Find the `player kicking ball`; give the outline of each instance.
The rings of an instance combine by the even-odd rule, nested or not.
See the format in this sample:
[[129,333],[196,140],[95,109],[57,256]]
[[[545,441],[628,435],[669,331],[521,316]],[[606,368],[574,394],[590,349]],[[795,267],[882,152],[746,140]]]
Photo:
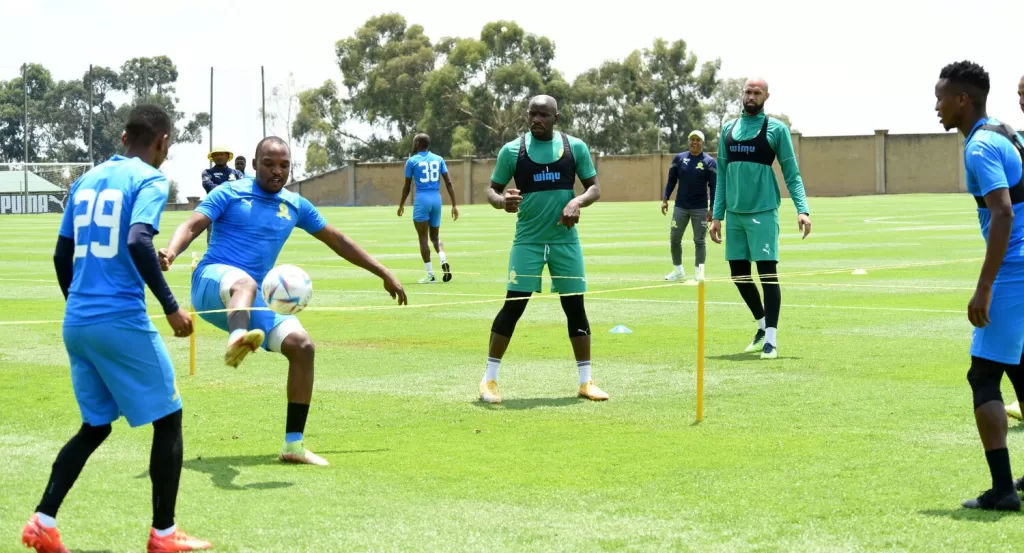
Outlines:
[[[328,223],[308,200],[284,188],[290,171],[290,149],[284,141],[276,137],[266,137],[257,145],[253,166],[257,176],[222,184],[213,190],[195,210],[191,217],[178,227],[167,248],[159,251],[163,270],[168,270],[176,258],[214,221],[209,248],[194,272],[191,291],[192,304],[204,320],[229,333],[225,359],[227,365],[237,367],[248,354],[259,348],[283,354],[289,363],[287,390],[288,397],[285,442],[280,454],[280,461],[327,466],[327,461],[304,448],[303,435],[314,385],[314,342],[295,316],[270,312],[258,289],[265,276],[274,266],[281,250],[294,228],[298,227],[320,240],[341,257],[381,278],[386,291],[402,305],[407,303],[404,288],[391,272],[350,239]],[[201,312],[227,310],[216,313]]]
[[439,229],[442,217],[442,202],[440,192],[440,178],[444,178],[447,190],[452,202],[452,218],[457,221],[459,214],[454,189],[444,159],[429,151],[429,136],[421,133],[414,137],[414,155],[407,160],[405,168],[405,181],[397,214],[400,218],[404,213],[404,206],[410,192],[413,179],[417,180],[413,209],[413,221],[418,236],[420,251],[427,273],[418,283],[429,284],[437,282],[432,266],[428,241],[428,227],[430,240],[438,254],[443,272],[443,282],[450,282],[452,275],[439,235]]
[[210,543],[190,537],[174,525],[174,514],[183,461],[182,402],[176,387],[173,366],[161,337],[146,313],[145,286],[154,292],[177,338],[189,336],[193,330],[191,319],[178,305],[163,276],[152,242],[170,191],[167,179],[158,169],[168,155],[172,123],[166,111],[154,105],[138,105],[131,110],[122,138],[127,150],[88,171],[72,185],[60,228],[54,259],[58,282],[67,301],[62,334],[70,362],[71,381],[83,422],[77,434],[62,448],[54,463],[42,500],[21,534],[23,544],[39,553],[68,553],[56,528],[56,514],[93,452],[110,436],[113,422],[123,414],[132,428],[152,423],[153,435],[149,472],[152,485],[153,522],[147,546],[148,553],[166,553],[210,549]]

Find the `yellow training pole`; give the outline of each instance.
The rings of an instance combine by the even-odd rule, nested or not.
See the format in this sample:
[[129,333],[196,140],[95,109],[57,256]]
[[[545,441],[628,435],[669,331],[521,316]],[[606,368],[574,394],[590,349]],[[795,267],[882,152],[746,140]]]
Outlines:
[[[704,391],[704,366],[705,356],[704,352],[705,338],[705,283],[702,274],[699,274],[698,285],[697,316],[697,379],[696,418],[697,422],[703,421],[704,409],[703,401]],[[701,267],[698,272],[703,272]]]
[[[194,376],[196,371],[196,335],[197,315],[194,306],[190,300],[190,315],[194,329],[190,335],[190,353],[189,351],[190,376]],[[198,263],[198,258],[196,252],[192,252],[192,259],[189,282],[191,285],[192,277],[193,275]]]

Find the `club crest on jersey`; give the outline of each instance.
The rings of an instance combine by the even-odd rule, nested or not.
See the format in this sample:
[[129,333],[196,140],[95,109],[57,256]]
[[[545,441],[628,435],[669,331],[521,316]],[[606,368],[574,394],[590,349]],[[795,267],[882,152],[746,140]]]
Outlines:
[[703,169],[704,167],[702,162],[698,162],[696,166],[696,169]]
[[277,217],[282,218],[287,220],[291,220],[290,214],[286,203],[282,202],[279,207],[279,210],[277,214],[276,213]]

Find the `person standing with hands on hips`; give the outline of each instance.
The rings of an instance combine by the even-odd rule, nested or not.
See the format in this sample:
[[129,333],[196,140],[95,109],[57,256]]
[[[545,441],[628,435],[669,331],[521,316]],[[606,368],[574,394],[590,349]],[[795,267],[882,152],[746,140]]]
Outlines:
[[699,130],[694,130],[688,135],[689,147],[688,151],[677,154],[673,160],[668,173],[668,179],[661,207],[663,215],[667,214],[669,199],[678,181],[679,189],[677,193],[670,231],[670,248],[674,269],[664,280],[675,281],[685,278],[685,272],[682,265],[682,239],[688,225],[692,225],[695,261],[695,279],[703,280],[703,268],[706,258],[705,238],[708,224],[712,218],[712,212],[708,205],[714,205],[717,169],[717,161],[704,151],[704,134]]

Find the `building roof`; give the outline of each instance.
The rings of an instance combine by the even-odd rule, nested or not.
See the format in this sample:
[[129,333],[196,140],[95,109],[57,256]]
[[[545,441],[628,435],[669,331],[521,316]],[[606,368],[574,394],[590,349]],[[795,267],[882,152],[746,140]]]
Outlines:
[[[4,194],[21,193],[25,192],[25,180],[26,176],[24,171],[19,170],[17,171],[0,171],[0,194]],[[30,171],[27,173],[28,193],[50,193],[64,191],[61,187],[52,183]]]

